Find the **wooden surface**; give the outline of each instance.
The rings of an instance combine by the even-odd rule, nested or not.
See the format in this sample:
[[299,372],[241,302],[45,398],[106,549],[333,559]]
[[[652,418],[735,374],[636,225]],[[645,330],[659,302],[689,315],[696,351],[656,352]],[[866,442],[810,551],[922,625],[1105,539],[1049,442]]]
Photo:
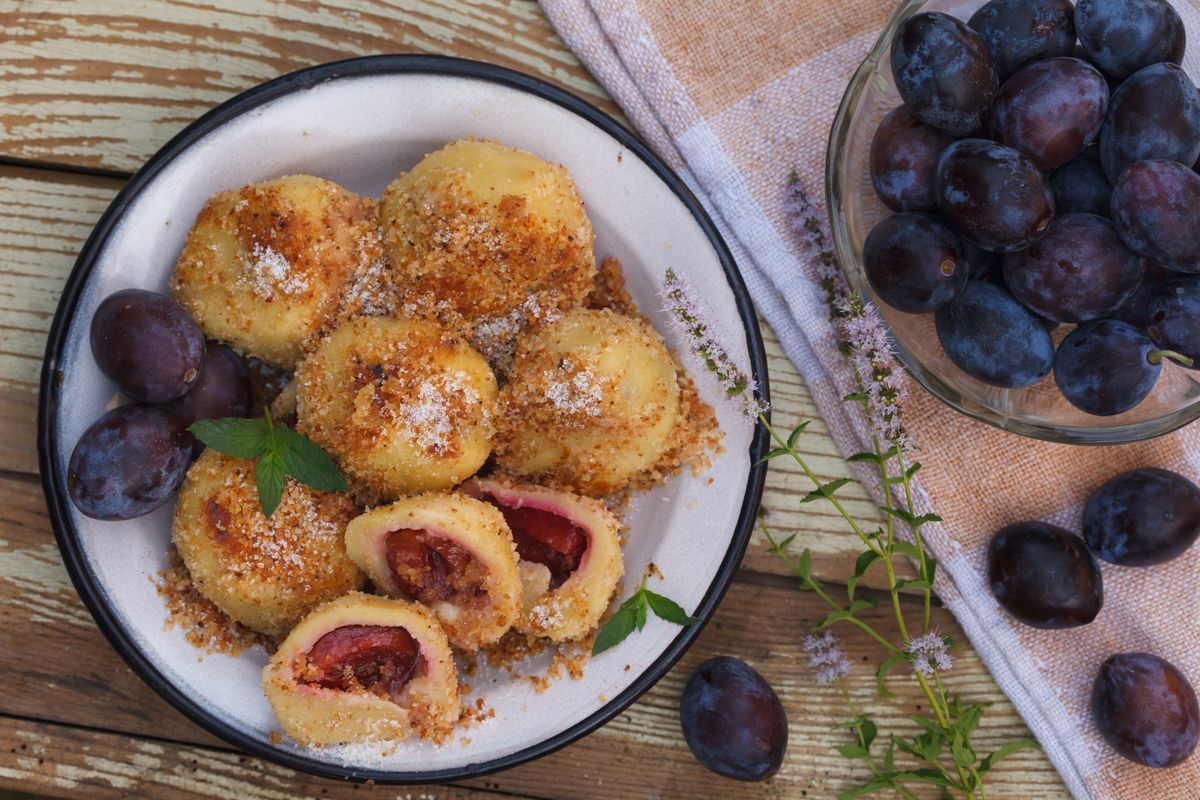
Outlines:
[[[456,786],[409,788],[359,786],[312,778],[242,755],[183,718],[133,675],[106,643],[72,589],[53,541],[38,480],[34,440],[38,374],[46,334],[65,278],[86,235],[127,176],[179,129],[213,105],[257,83],[302,66],[373,52],[432,52],[486,59],[550,79],[614,114],[618,110],[554,34],[534,2],[489,0],[278,2],[271,0],[142,2],[106,0],[0,1],[0,230],[0,606],[0,662],[7,680],[0,698],[0,789],[77,798],[342,797],[474,798],[827,797],[864,779],[830,749],[846,739],[831,726],[844,715],[839,694],[813,687],[798,644],[805,630],[825,613],[814,596],[799,593],[758,539],[753,542],[737,581],[699,642],[658,686],[603,729],[543,760]],[[791,742],[782,772],[766,784],[739,785],[707,773],[689,754],[678,729],[678,700],[683,682],[700,661],[715,654],[736,654],[760,669],[786,702]],[[778,460],[769,474],[766,501],[774,530],[814,550],[814,572],[833,583],[850,574],[856,550],[829,507],[795,502],[809,488],[801,475]],[[804,445],[822,479],[848,475],[796,371],[765,328],[777,422],[785,428],[800,419],[814,419]],[[983,748],[1027,734],[975,655],[965,650],[949,678],[954,691],[995,702],[977,746]],[[1067,794],[1043,755],[1024,751],[991,774],[990,798],[1062,798]],[[919,695],[906,687],[890,702],[876,699],[870,676],[879,653],[848,630],[841,632],[858,668],[855,698],[877,714],[883,729],[906,731],[908,714],[919,712]],[[860,487],[842,491],[853,513],[871,516],[871,505]],[[964,637],[947,612],[937,610],[938,625],[961,642]]]

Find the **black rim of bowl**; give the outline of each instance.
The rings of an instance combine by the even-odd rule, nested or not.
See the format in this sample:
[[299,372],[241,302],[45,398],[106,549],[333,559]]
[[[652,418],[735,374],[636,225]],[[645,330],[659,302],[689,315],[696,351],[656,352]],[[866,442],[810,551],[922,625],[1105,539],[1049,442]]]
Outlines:
[[770,398],[763,344],[750,297],[729,251],[706,212],[676,174],[638,138],[601,111],[581,99],[538,78],[494,65],[451,57],[419,55],[384,55],[363,57],[305,68],[249,89],[214,108],[180,132],[148,160],[111,202],[86,242],[65,285],[48,337],[38,404],[38,453],[42,483],[55,536],[72,583],[107,639],[138,676],[179,711],[211,733],[246,752],[293,769],[327,778],[384,783],[428,783],[465,779],[508,768],[548,755],[604,725],[652,687],[681,657],[704,627],[731,583],[749,541],[765,482],[767,432],[758,425],[750,448],[751,469],[735,532],[721,565],[695,613],[702,623],[683,629],[659,657],[630,686],[586,718],[536,744],[500,758],[456,768],[417,772],[399,772],[343,767],[279,749],[228,724],[172,684],[134,643],[104,600],[105,592],[84,556],[70,517],[64,465],[59,461],[55,421],[61,385],[59,363],[82,290],[115,225],[128,206],[165,166],[203,135],[250,110],[281,97],[336,79],[392,74],[431,74],[488,81],[521,90],[570,110],[602,130],[645,163],[687,207],[717,253],[738,307],[755,376],[764,399]]

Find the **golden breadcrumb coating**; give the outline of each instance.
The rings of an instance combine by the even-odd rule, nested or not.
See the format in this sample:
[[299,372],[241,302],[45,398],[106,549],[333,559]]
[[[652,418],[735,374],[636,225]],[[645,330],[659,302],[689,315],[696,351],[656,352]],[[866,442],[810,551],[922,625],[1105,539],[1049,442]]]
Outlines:
[[350,478],[365,484],[386,500],[421,491],[448,488],[470,477],[482,466],[491,451],[494,409],[498,391],[495,376],[482,356],[434,322],[384,317],[358,317],[337,328],[302,361],[296,372],[298,430],[326,449]]
[[190,469],[179,493],[172,526],[173,540],[197,590],[237,622],[268,635],[283,635],[316,605],[362,586],[365,578],[346,553],[343,539],[346,526],[359,510],[346,494],[319,492],[289,478],[279,505],[268,520],[262,511],[255,481],[255,462],[228,457],[208,447]]
[[[455,661],[444,632],[434,615],[420,604],[352,592],[318,608],[293,629],[263,669],[263,689],[285,733],[304,745],[325,745],[374,740],[399,740],[414,735],[436,740],[443,739],[460,714],[461,705]],[[306,656],[322,636],[344,626],[401,626],[419,645],[419,663],[398,698],[383,697],[363,689],[347,691],[305,683]]]
[[193,225],[176,266],[172,286],[175,298],[191,313],[207,337],[225,342],[247,356],[254,356],[274,365],[290,370],[340,306],[360,311],[364,300],[346,296],[356,282],[369,282],[370,276],[382,271],[376,202],[358,196],[323,178],[295,175],[219,193],[210,198]]
[[596,270],[593,249],[594,234],[576,187],[568,172],[531,154],[490,141],[465,140],[452,143],[429,155],[388,187],[379,205],[384,247],[398,284],[405,314],[428,313],[467,336],[490,359],[497,360],[523,326],[580,305],[592,286]]
[[510,380],[501,391],[495,450],[496,461],[505,471],[591,494],[616,492],[656,465],[666,451],[680,413],[680,394],[675,363],[658,333],[644,320],[624,316],[607,309],[570,311],[557,321],[528,331],[520,337]]
[[424,603],[436,613],[454,646],[468,651],[496,642],[514,624],[520,612],[522,591],[513,539],[502,515],[495,507],[460,493],[426,493],[370,510],[349,523],[344,537],[349,555],[379,589],[396,598],[407,596],[389,559],[389,535],[404,531],[418,535],[423,543],[432,539],[437,551],[418,558],[418,573],[439,572],[432,580],[428,574],[406,574],[410,584],[422,590],[410,598]]
[[608,605],[624,569],[619,537],[620,523],[601,501],[571,493],[517,482],[500,477],[475,479],[466,485],[464,491],[505,507],[534,509],[562,517],[584,531],[588,542],[578,566],[560,586],[550,590],[550,571],[542,564],[524,560],[519,563],[524,593],[524,610],[514,627],[529,636],[546,637],[556,642],[579,640],[594,631]]

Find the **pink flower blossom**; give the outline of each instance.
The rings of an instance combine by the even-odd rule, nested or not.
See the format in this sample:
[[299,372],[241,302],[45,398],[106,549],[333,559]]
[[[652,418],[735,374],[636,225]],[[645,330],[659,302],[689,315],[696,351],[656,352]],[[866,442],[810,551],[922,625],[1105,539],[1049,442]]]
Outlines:
[[809,655],[809,664],[817,670],[816,680],[819,685],[825,685],[842,680],[848,675],[851,665],[844,655],[837,640],[832,631],[826,631],[819,635],[808,635],[801,646]]
[[769,405],[759,396],[756,381],[738,367],[719,340],[720,330],[712,323],[708,310],[692,286],[672,269],[668,269],[660,293],[664,302],[664,309],[670,316],[672,324],[687,340],[689,350],[718,380],[728,398],[738,403],[739,411],[751,420],[768,411]]
[[794,172],[788,182],[786,208],[793,229],[799,235],[803,255],[810,263],[820,285],[825,292],[831,320],[836,326],[842,348],[851,364],[866,401],[867,416],[874,434],[879,440],[904,452],[912,448],[912,442],[902,423],[900,402],[908,395],[902,369],[895,359],[887,327],[877,309],[849,289],[833,250],[826,215],[814,206],[798,176]]
[[936,673],[948,671],[952,666],[953,660],[947,651],[947,644],[945,638],[934,630],[925,634],[910,639],[906,651],[909,655],[914,673],[930,678]]

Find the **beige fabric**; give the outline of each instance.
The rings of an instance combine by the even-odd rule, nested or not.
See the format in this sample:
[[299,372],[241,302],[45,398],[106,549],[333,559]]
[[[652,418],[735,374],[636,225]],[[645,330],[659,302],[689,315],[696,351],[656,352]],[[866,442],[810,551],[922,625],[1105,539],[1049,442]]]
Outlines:
[[[825,142],[842,90],[894,8],[890,2],[859,0],[836,3],[802,0],[541,0],[558,32],[618,101],[643,136],[682,175],[710,211],[734,253],[753,296],[805,378],[838,444],[846,454],[864,449],[865,430],[839,398],[851,389],[844,362],[837,354],[813,278],[811,252],[790,232],[784,209],[784,184],[795,168],[815,199],[822,197]],[[998,607],[986,587],[982,570],[987,539],[1003,523],[1039,518],[1078,529],[1080,508],[1091,490],[1113,474],[1137,466],[1162,466],[1200,480],[1200,427],[1154,441],[1117,448],[1089,449],[1038,443],[967,420],[915,387],[906,404],[906,419],[921,449],[920,502],[936,508],[946,522],[930,528],[930,543],[941,562],[938,590],[1077,798],[1104,800],[1194,800],[1200,797],[1200,753],[1175,770],[1144,769],[1113,755],[1096,733],[1086,706],[1098,664],[1115,651],[1148,650],[1172,660],[1200,687],[1200,546],[1170,564],[1147,571],[1105,566],[1106,606],[1094,624],[1073,631],[1041,632],[1016,624]],[[1192,43],[1200,42],[1200,12],[1178,0]]]

